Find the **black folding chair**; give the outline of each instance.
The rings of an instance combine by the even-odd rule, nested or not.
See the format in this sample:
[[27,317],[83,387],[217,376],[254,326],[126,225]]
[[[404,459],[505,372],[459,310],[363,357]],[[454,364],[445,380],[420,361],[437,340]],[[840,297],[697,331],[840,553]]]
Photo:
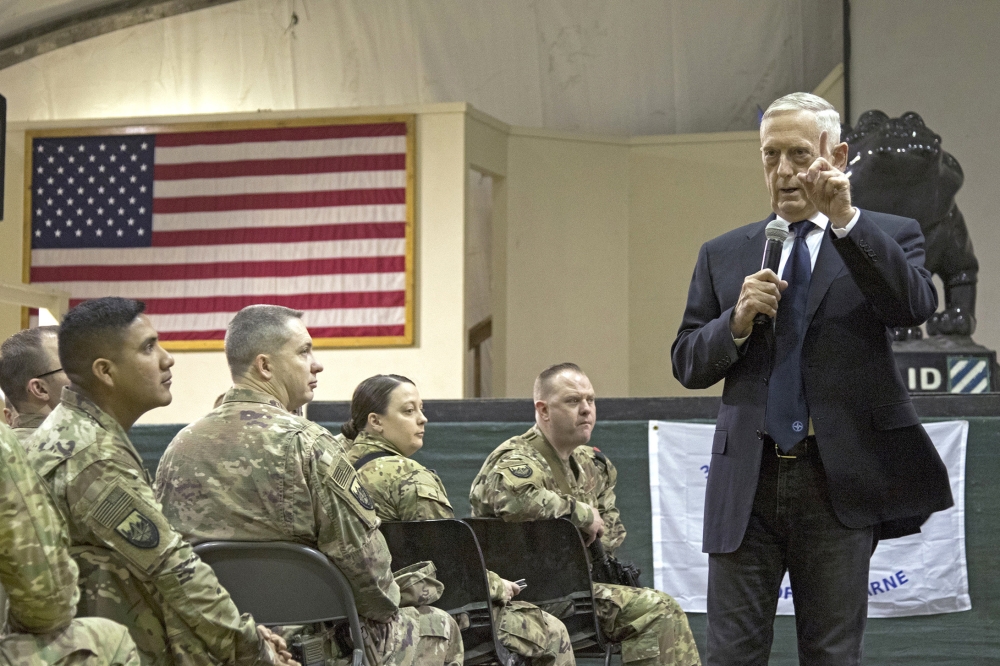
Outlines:
[[498,640],[492,610],[487,572],[475,535],[469,525],[454,519],[413,522],[383,522],[380,528],[385,538],[392,556],[393,568],[398,569],[421,561],[430,560],[436,565],[438,579],[444,584],[444,591],[440,599],[432,605],[456,617],[466,614],[469,625],[462,633],[465,654],[464,663],[470,666],[493,664],[504,666],[518,666],[525,663],[522,656],[509,652]]
[[[241,612],[250,612],[258,623],[264,625],[294,625],[347,620],[353,644],[352,666],[366,666],[360,622],[349,582],[332,562],[321,552],[300,544],[285,542],[235,542],[213,541],[196,545],[194,551],[210,566]],[[314,641],[303,652],[304,664],[325,663],[321,641]]]
[[611,655],[620,652],[620,645],[604,640],[594,604],[589,555],[578,529],[566,519],[556,519],[522,522],[507,522],[493,518],[465,518],[477,536],[487,567],[502,577],[511,580],[526,578],[527,586],[516,598],[532,603],[557,616],[566,626],[577,658],[603,658],[606,665],[610,663]]

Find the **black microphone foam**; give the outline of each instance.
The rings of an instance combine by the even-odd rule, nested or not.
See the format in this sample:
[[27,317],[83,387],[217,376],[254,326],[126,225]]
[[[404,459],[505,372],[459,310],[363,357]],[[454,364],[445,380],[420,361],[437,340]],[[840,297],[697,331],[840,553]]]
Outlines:
[[[790,232],[788,223],[779,218],[768,223],[764,231],[766,240],[761,269],[768,269],[777,274],[780,262],[783,245]],[[754,325],[770,324],[772,320],[769,316],[759,312],[754,318]]]

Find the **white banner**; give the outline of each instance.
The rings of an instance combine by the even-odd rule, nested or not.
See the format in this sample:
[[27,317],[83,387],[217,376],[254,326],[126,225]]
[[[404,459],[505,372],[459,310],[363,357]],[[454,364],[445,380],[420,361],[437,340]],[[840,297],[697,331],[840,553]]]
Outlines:
[[[868,617],[893,617],[965,611],[971,609],[966,564],[964,509],[965,461],[968,424],[965,420],[924,424],[926,429],[948,469],[955,507],[933,514],[916,535],[880,542],[871,560]],[[649,421],[649,448],[654,574],[656,588],[672,595],[686,612],[706,612],[708,556],[702,552],[702,525],[706,482],[710,463],[714,425]],[[781,587],[777,614],[794,615],[790,585],[787,573]]]

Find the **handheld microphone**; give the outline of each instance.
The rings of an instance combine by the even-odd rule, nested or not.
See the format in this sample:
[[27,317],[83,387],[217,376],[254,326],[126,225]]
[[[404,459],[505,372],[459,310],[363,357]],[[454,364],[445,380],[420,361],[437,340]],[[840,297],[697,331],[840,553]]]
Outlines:
[[[780,218],[776,218],[767,224],[764,232],[766,240],[761,269],[769,269],[776,273],[779,267],[783,245],[790,232],[788,223]],[[754,318],[754,325],[771,324],[772,317],[759,312]]]

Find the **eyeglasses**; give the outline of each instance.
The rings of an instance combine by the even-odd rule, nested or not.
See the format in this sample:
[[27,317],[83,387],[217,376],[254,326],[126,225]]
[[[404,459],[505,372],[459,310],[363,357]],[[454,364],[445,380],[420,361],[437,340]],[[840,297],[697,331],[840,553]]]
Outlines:
[[59,372],[63,371],[63,367],[61,367],[54,370],[44,373],[41,374],[34,377],[35,379],[39,379]]

